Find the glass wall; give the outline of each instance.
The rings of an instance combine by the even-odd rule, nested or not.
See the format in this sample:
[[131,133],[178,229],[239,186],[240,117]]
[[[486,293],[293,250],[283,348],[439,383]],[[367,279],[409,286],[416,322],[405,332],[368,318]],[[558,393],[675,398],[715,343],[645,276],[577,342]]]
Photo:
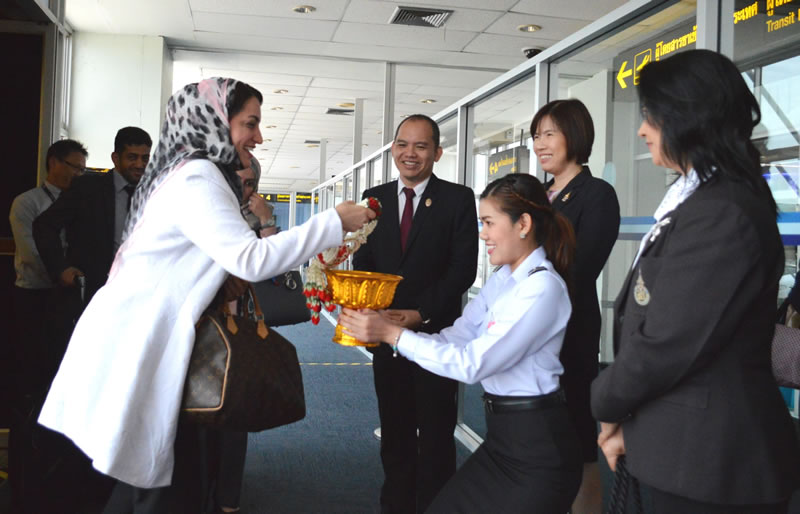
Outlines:
[[[532,142],[529,130],[530,121],[535,113],[534,93],[535,89],[534,76],[531,76],[477,104],[473,110],[472,179],[470,186],[475,194],[476,200],[488,183],[509,173],[529,173],[536,168],[531,166]],[[473,295],[484,284],[491,272],[484,244],[481,240],[480,244],[478,273],[472,289]]]

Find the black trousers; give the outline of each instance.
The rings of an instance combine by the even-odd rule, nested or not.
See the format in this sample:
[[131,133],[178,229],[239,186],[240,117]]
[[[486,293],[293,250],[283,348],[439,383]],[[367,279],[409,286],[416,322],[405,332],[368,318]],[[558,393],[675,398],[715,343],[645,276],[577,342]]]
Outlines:
[[676,513],[687,514],[786,514],[788,510],[788,500],[777,504],[726,505],[706,503],[679,496],[642,484],[643,488],[649,491],[654,514],[672,514]]
[[198,426],[180,421],[178,426],[174,447],[174,466],[171,485],[158,488],[140,488],[121,482],[117,483],[102,514],[203,514],[209,506],[208,489],[208,472],[206,431]]
[[424,512],[439,491],[456,471],[456,455],[454,435],[457,412],[456,408],[457,382],[431,373],[402,357],[392,357],[392,352],[387,345],[382,345],[374,351],[373,368],[381,425],[381,456],[385,477],[380,496],[381,512],[395,514],[412,514],[416,512]]
[[478,513],[529,514],[562,514],[567,513],[577,493],[582,479],[582,454],[565,405],[534,410],[486,414],[488,432],[484,442],[446,485],[426,512],[432,514]]
[[73,324],[72,305],[61,289],[26,289],[15,286],[12,292],[15,327],[10,335],[11,347],[12,393],[10,397],[9,470],[12,512],[37,514],[85,512],[103,503],[108,496],[113,482],[93,469],[90,461],[69,439],[38,424],[37,419],[51,382],[62,359]]

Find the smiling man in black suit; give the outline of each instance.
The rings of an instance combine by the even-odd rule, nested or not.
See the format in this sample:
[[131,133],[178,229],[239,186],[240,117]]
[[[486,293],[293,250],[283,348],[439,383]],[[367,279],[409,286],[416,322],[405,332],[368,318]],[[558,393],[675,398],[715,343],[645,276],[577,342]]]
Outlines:
[[[119,130],[115,138],[114,151],[111,156],[115,169],[105,174],[93,173],[85,174],[74,181],[68,194],[61,195],[53,205],[38,217],[34,223],[34,238],[38,250],[50,276],[63,287],[75,287],[77,277],[85,276],[85,294],[77,313],[81,312],[97,290],[105,284],[110,267],[119,246],[130,203],[130,197],[143,174],[149,159],[152,141],[147,132],[137,127],[126,127]],[[60,234],[63,228],[68,248],[66,255],[62,252]]]
[[[474,194],[470,188],[439,179],[433,173],[434,164],[442,155],[438,125],[427,116],[413,115],[402,121],[397,128],[391,153],[401,178],[365,191],[364,197],[376,197],[382,204],[384,213],[368,241],[354,256],[354,269],[403,275],[388,314],[408,328],[432,334],[452,324],[461,313],[463,296],[475,279],[477,269],[478,233]],[[455,440],[457,382],[433,374],[400,356],[394,357],[386,344],[374,349],[373,369],[381,423],[381,454],[385,475],[380,501],[382,513],[407,513],[424,512],[441,488],[455,472]]]

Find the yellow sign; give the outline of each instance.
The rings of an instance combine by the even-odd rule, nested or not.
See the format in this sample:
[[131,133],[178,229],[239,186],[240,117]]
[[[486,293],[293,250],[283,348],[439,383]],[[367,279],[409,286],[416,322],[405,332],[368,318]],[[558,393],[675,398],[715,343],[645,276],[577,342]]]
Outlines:
[[774,15],[774,8],[782,6],[790,3],[794,0],[766,0],[767,15],[770,16]]
[[651,62],[652,58],[652,50],[649,48],[635,55],[634,60],[634,72],[633,79],[634,85],[639,85],[639,75],[644,66]]
[[790,11],[789,15],[775,21],[769,20],[766,21],[767,29],[768,32],[773,32],[787,27],[793,25],[796,21],[795,13]]
[[656,44],[655,60],[659,60],[669,54],[696,43],[697,35],[697,26],[694,24],[692,31],[679,37],[674,38],[669,41],[661,41]]
[[626,89],[628,84],[623,80],[633,74],[633,69],[626,69],[628,61],[623,61],[617,76],[617,80],[622,89]]
[[734,24],[745,21],[757,15],[758,13],[758,0],[752,4],[734,12],[733,14],[734,18]]

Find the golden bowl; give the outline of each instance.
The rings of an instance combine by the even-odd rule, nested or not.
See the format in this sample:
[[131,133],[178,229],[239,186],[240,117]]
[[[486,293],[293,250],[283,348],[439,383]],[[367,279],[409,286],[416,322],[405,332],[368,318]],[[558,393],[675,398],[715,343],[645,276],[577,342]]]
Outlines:
[[[375,310],[388,308],[392,302],[397,285],[403,278],[402,276],[374,272],[339,270],[326,270],[328,286],[333,298],[333,302],[347,308],[358,309],[370,309]],[[339,344],[347,346],[362,346],[373,347],[379,344],[365,343],[353,337],[343,333],[341,325],[337,324],[333,341]]]

